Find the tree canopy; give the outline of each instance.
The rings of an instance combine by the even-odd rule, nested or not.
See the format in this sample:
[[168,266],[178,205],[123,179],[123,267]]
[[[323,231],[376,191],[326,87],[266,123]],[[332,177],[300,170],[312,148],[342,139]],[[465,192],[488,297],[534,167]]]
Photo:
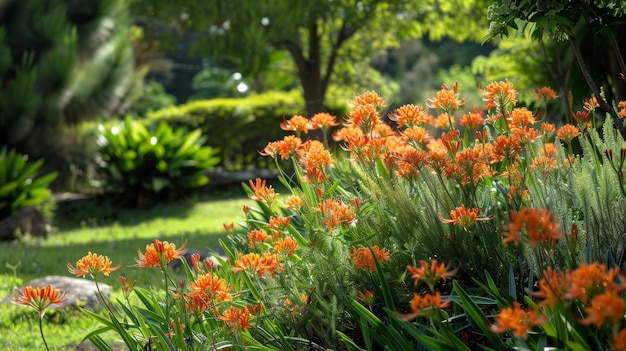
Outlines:
[[195,51],[235,66],[244,74],[253,75],[259,74],[270,67],[273,52],[287,51],[295,64],[307,106],[307,114],[311,115],[322,110],[329,84],[337,65],[359,62],[369,57],[378,50],[397,46],[402,39],[417,38],[427,35],[432,39],[440,39],[445,36],[460,40],[478,40],[487,32],[486,9],[489,1],[485,0],[366,0],[362,1],[346,0],[327,0],[300,2],[295,7],[292,2],[277,0],[248,1],[244,0],[216,0],[209,6],[200,1],[190,0],[171,2],[161,0],[152,2],[137,1],[133,5],[134,14],[148,17],[162,35],[170,25],[192,33],[196,40]]

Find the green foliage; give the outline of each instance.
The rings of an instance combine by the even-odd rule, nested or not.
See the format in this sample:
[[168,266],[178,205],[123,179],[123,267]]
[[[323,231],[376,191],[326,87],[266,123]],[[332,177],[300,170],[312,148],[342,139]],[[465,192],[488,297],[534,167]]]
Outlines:
[[141,97],[132,104],[132,112],[139,116],[144,116],[151,112],[173,106],[176,104],[176,98],[166,92],[161,84],[157,81],[151,80],[144,87],[144,91]]
[[[194,50],[230,63],[246,76],[255,76],[271,67],[277,51],[282,55],[288,53],[296,68],[291,74],[300,80],[306,104],[306,113],[310,115],[324,111],[324,103],[327,97],[333,98],[328,89],[337,68],[366,63],[372,53],[398,45],[402,38],[415,39],[427,34],[437,41],[447,35],[457,40],[477,40],[487,28],[487,23],[480,9],[486,7],[487,0],[423,1],[374,0],[358,2],[343,0],[306,2],[295,6],[287,2],[265,1],[252,2],[239,0],[235,1],[217,1],[214,6],[206,7],[194,1],[178,2],[174,5],[167,1],[145,2],[136,1],[132,6],[133,10],[143,15],[148,14],[175,27],[203,31],[211,40],[197,41]],[[156,35],[170,32],[162,31]]]
[[[163,121],[175,127],[183,127],[189,129],[200,129],[205,137],[207,144],[216,146],[220,148],[221,167],[228,170],[236,170],[252,167],[272,167],[272,163],[260,156],[258,152],[264,148],[269,141],[280,139],[284,136],[285,132],[275,127],[287,117],[305,111],[304,103],[297,91],[287,92],[271,92],[240,98],[233,98],[195,101],[175,107],[166,108],[149,114],[148,119],[156,121]],[[348,106],[340,101],[335,101],[331,110],[339,116],[343,116]]]
[[[126,31],[127,21],[126,0],[101,0],[86,6],[63,0],[41,1],[8,1],[3,3],[0,15],[0,79],[3,83],[0,96],[0,138],[2,144],[16,147],[31,154],[46,156],[49,147],[40,145],[40,135],[33,137],[34,132],[45,132],[52,127],[76,122],[102,113],[107,114],[122,110],[133,96],[132,92],[145,72],[135,70],[132,46]],[[37,142],[27,139],[32,136]]]
[[25,207],[30,206],[38,205],[48,198],[50,194],[47,187],[57,177],[56,173],[51,173],[40,176],[37,174],[44,161],[43,159],[33,161],[29,161],[27,156],[19,153],[12,149],[9,151],[5,145],[0,151],[0,218],[6,217]]
[[101,134],[98,138],[100,157],[100,169],[105,178],[105,191],[116,194],[122,194],[129,203],[136,206],[147,206],[160,199],[176,199],[184,196],[188,190],[206,185],[210,179],[204,173],[219,162],[215,150],[209,147],[202,146],[201,131],[195,130],[188,133],[182,128],[173,129],[166,123],[161,123],[147,127],[128,116],[121,123],[106,125],[100,125],[99,130]]

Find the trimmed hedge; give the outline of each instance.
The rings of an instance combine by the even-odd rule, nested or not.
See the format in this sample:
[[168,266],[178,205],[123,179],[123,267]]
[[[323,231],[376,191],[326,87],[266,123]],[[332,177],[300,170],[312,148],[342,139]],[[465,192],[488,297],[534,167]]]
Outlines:
[[[305,114],[305,105],[301,93],[297,91],[288,92],[275,91],[242,98],[228,98],[194,101],[181,105],[152,112],[147,115],[148,119],[166,122],[173,128],[183,127],[189,130],[200,129],[205,138],[205,145],[220,149],[219,156],[222,160],[220,166],[226,170],[239,170],[249,168],[272,168],[271,159],[259,155],[258,151],[263,149],[268,142],[281,139],[287,134],[278,127],[283,120],[291,118],[295,113]],[[328,112],[332,113],[341,118],[347,113],[347,103],[342,106],[331,107]]]

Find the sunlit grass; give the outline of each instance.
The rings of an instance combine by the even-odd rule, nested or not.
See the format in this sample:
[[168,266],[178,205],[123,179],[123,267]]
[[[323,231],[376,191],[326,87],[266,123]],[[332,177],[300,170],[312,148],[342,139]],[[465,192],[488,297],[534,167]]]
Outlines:
[[[179,246],[185,241],[188,248],[208,250],[218,250],[220,240],[227,236],[222,224],[240,221],[243,216],[242,207],[252,203],[239,188],[225,193],[217,193],[199,196],[196,200],[186,204],[163,204],[147,210],[121,208],[107,201],[81,201],[59,204],[54,222],[55,230],[46,240],[28,240],[18,243],[0,243],[0,298],[7,296],[19,285],[34,278],[50,275],[70,276],[66,267],[69,262],[73,264],[89,251],[110,257],[114,264],[122,263],[122,268],[103,281],[112,286],[113,298],[121,298],[119,276],[131,276],[137,281],[137,285],[148,289],[152,286],[160,288],[163,276],[157,268],[133,268],[138,249],[145,251],[145,246],[155,238],[172,242]],[[10,305],[5,298],[0,305],[0,348],[13,350],[42,349],[43,345],[38,333],[36,313],[26,308]],[[85,335],[96,327],[92,320],[79,313],[64,312],[53,316],[43,325],[51,349],[72,351]],[[61,321],[54,317],[62,316]]]

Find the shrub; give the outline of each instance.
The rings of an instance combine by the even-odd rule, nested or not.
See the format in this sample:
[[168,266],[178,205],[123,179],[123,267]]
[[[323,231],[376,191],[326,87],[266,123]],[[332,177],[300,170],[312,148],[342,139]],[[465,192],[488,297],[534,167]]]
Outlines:
[[[184,127],[190,129],[200,128],[206,137],[206,143],[220,148],[221,167],[231,170],[253,167],[267,167],[273,164],[257,154],[269,141],[281,139],[286,133],[275,127],[288,116],[304,112],[305,106],[298,91],[291,92],[272,92],[254,95],[243,98],[232,98],[194,101],[183,105],[167,108],[148,114],[148,119],[166,122],[174,127]],[[330,111],[338,115],[344,115],[346,106],[337,105]]]
[[37,174],[44,161],[43,159],[33,161],[29,161],[27,155],[20,154],[14,150],[9,150],[4,146],[0,151],[0,218],[6,217],[26,207],[40,204],[51,195],[47,187],[58,176],[54,172],[39,176]]
[[210,179],[204,173],[219,162],[214,148],[202,146],[201,130],[195,130],[188,133],[182,128],[174,129],[164,123],[147,127],[128,116],[122,122],[99,126],[100,135],[98,141],[100,157],[98,163],[105,182],[105,192],[123,195],[125,203],[141,207],[150,205],[159,200],[175,200],[186,196],[188,190],[206,185]]

